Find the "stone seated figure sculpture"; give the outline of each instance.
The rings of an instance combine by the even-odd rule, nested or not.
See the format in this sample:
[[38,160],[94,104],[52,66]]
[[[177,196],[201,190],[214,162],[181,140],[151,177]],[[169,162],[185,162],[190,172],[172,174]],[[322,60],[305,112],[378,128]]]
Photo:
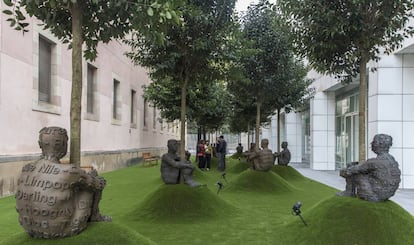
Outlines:
[[369,159],[361,163],[356,163],[348,164],[348,167],[340,170],[340,175],[346,179],[346,190],[338,193],[339,196],[357,196],[361,199],[374,202],[387,200],[389,198],[394,195],[399,186],[401,172],[398,167],[398,165],[393,156],[389,154],[389,149],[392,145],[392,137],[385,134],[376,134],[372,142],[371,147],[372,151],[376,153],[377,157]]
[[200,184],[196,182],[192,179],[192,174],[195,167],[191,163],[189,160],[181,161],[178,154],[179,142],[174,139],[170,139],[167,144],[168,148],[168,152],[163,155],[161,159],[161,177],[165,184],[180,184],[180,176],[182,175],[184,182],[192,187],[200,186]]
[[57,127],[44,127],[39,133],[39,144],[42,151],[42,155],[40,159],[23,167],[21,175],[18,181],[17,191],[15,195],[16,201],[16,209],[19,215],[19,222],[30,236],[36,238],[44,238],[49,239],[66,237],[75,235],[86,229],[88,222],[95,221],[111,221],[110,217],[102,216],[99,211],[99,205],[106,182],[103,178],[98,176],[96,170],[89,173],[72,164],[61,164],[60,159],[66,155],[68,137],[65,129]]
[[268,139],[263,139],[262,138],[261,143],[262,150],[257,150],[253,152],[249,153],[248,157],[250,161],[254,162],[253,163],[252,167],[254,170],[261,171],[269,171],[272,167],[274,164],[274,160],[272,151],[268,148],[268,143],[269,145]]
[[278,165],[280,165],[287,166],[289,163],[291,159],[291,154],[287,147],[288,145],[289,144],[285,141],[283,141],[281,145],[282,149],[283,149],[280,153],[276,152],[274,155],[274,157],[278,159]]

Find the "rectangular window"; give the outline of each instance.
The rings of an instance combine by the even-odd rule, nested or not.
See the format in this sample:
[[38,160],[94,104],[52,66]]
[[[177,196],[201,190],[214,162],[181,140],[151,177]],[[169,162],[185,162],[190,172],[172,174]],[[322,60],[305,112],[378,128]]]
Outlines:
[[157,115],[156,108],[154,105],[153,110],[153,129],[156,129],[156,117]]
[[113,85],[113,119],[115,119],[119,120],[120,118],[120,93],[120,82],[114,79],[113,82],[114,82]]
[[130,123],[133,125],[137,124],[136,123],[136,92],[135,90],[131,90],[131,100],[130,105],[131,105],[130,109],[131,107],[130,116]]
[[95,85],[96,73],[97,69],[91,65],[89,64],[88,63],[87,70],[87,113],[91,113],[92,114],[95,112],[94,107],[94,97]]
[[148,104],[147,99],[144,98],[144,103],[143,107],[144,105],[143,112],[143,124],[144,128],[147,127],[147,122],[148,108]]
[[51,92],[52,60],[52,44],[47,40],[39,35],[39,51],[38,60],[39,64],[38,77],[38,86],[39,100],[44,102],[51,103]]

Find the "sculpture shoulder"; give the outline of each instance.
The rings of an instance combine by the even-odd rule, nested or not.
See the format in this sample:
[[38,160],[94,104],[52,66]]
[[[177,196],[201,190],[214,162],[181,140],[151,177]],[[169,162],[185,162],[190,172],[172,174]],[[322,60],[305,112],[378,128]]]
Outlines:
[[174,162],[179,158],[177,158],[178,156],[176,154],[166,153],[162,155],[161,159],[162,163],[167,163]]

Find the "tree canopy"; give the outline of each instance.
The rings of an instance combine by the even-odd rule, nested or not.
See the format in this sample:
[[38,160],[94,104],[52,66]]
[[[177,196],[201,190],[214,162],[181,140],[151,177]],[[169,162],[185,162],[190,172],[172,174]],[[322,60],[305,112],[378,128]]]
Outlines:
[[348,82],[360,74],[359,101],[359,161],[364,160],[366,156],[365,129],[366,100],[367,88],[366,69],[368,60],[378,61],[382,49],[388,54],[400,46],[403,40],[414,33],[413,27],[406,25],[413,14],[414,1],[410,0],[341,0],[337,1],[289,0],[279,0],[278,4],[290,29],[291,36],[296,52],[307,59],[315,70],[323,74],[331,74],[343,81]]
[[[242,19],[242,38],[245,40],[243,50],[239,59],[239,67],[242,71],[244,78],[237,80],[231,82],[229,86],[234,94],[235,99],[251,101],[251,104],[245,104],[237,103],[241,106],[247,106],[244,108],[238,108],[239,111],[246,111],[253,104],[255,105],[256,119],[256,143],[259,139],[259,129],[262,122],[266,122],[270,116],[274,114],[275,110],[290,105],[294,105],[302,98],[293,96],[294,92],[299,96],[306,93],[292,90],[300,87],[304,92],[308,84],[302,82],[306,73],[302,64],[296,61],[292,52],[285,32],[279,16],[273,9],[273,5],[268,2],[262,0],[258,4],[249,6],[246,14]],[[301,87],[299,84],[306,85]]]
[[180,148],[180,155],[184,159],[185,137],[185,125],[187,116],[187,109],[188,105],[187,100],[189,90],[193,88],[190,84],[202,81],[205,82],[205,70],[209,71],[213,71],[216,64],[220,58],[220,52],[226,39],[227,34],[232,22],[233,12],[235,0],[220,0],[216,1],[194,0],[187,0],[185,5],[178,9],[182,12],[183,20],[183,25],[171,26],[165,32],[165,42],[161,44],[154,43],[151,39],[136,35],[135,38],[127,42],[134,49],[128,55],[132,60],[139,64],[149,68],[150,75],[154,83],[159,83],[168,84],[167,89],[171,92],[179,88],[176,95],[180,100],[181,141]]

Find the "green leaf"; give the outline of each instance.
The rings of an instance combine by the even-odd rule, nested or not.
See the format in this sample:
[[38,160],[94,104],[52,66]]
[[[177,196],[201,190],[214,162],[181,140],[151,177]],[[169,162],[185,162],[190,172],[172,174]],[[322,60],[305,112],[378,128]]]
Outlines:
[[170,12],[168,10],[165,14],[167,19],[172,19],[172,16]]
[[153,16],[154,14],[154,12],[152,8],[150,6],[147,10],[147,14],[150,16]]
[[10,18],[6,20],[10,22],[10,26],[12,27],[15,26],[16,22],[17,21],[13,18]]
[[49,3],[51,8],[55,8],[56,6],[56,1],[54,0],[50,0]]
[[25,18],[21,11],[17,10],[15,11],[17,20],[19,20],[20,21],[25,19]]
[[3,10],[3,13],[8,15],[12,15],[13,14],[12,11],[8,10]]
[[12,4],[11,0],[3,0],[3,1],[6,5],[10,7],[13,6],[13,2]]

